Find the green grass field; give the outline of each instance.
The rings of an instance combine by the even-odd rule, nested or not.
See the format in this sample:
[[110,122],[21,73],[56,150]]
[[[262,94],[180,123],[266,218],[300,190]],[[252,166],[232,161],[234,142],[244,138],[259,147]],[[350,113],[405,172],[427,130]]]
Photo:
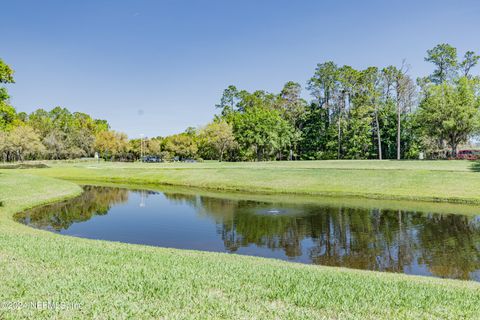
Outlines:
[[28,172],[45,176],[75,180],[144,184],[156,185],[163,184],[207,188],[221,190],[272,193],[283,193],[337,196],[351,196],[376,199],[389,199],[454,202],[480,204],[480,175],[478,163],[466,161],[305,161],[301,162],[221,163],[173,163],[159,164],[125,163],[50,163],[51,169],[32,169]]
[[[375,198],[379,197],[427,200],[480,201],[480,176],[469,162],[424,162],[331,161],[326,162],[214,164],[131,164],[51,163],[49,169],[0,170],[0,200],[4,202],[0,210],[0,303],[48,301],[80,304],[80,308],[69,309],[41,310],[25,307],[13,311],[0,304],[0,319],[84,318],[113,319],[136,318],[203,319],[207,318],[278,319],[478,319],[480,314],[480,283],[297,264],[267,259],[224,254],[151,247],[68,237],[26,227],[13,221],[11,215],[26,208],[78,194],[82,190],[73,182],[50,178],[103,182],[148,183],[150,187],[164,183],[221,189],[316,194],[351,194]],[[420,203],[424,205],[454,208],[461,205]],[[407,202],[390,202],[400,206]],[[306,194],[303,199],[314,199]]]

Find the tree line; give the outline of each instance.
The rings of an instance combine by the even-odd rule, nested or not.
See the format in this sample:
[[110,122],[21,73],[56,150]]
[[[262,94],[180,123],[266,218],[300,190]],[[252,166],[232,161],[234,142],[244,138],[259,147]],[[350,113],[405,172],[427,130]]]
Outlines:
[[302,99],[300,83],[287,82],[279,94],[272,94],[259,90],[252,93],[231,86],[226,89],[218,106],[222,113],[214,121],[225,121],[231,125],[237,146],[230,156],[233,160],[330,159],[417,159],[421,152],[428,158],[455,157],[459,145],[466,143],[479,132],[480,78],[471,74],[472,68],[477,65],[480,57],[470,50],[460,59],[455,48],[447,44],[441,44],[428,51],[425,60],[434,64],[435,68],[432,74],[415,80],[408,74],[409,68],[405,61],[400,66],[372,67],[359,71],[348,65],[340,66],[331,61],[318,64],[312,77],[308,80],[306,88],[313,98],[310,102]]
[[[143,155],[154,155],[166,161],[182,159],[213,159],[223,161],[301,160],[324,159],[417,159],[421,153],[427,158],[440,158],[455,157],[459,146],[478,134],[480,127],[480,77],[471,73],[478,63],[480,56],[469,50],[460,58],[457,49],[448,44],[440,44],[426,52],[425,61],[432,63],[435,68],[431,74],[414,80],[409,74],[409,65],[404,61],[400,66],[372,67],[360,70],[347,65],[340,66],[332,61],[319,63],[304,88],[297,82],[288,81],[278,94],[259,90],[248,92],[232,85],[225,89],[216,107],[219,112],[209,124],[200,128],[188,128],[184,132],[168,136],[142,139],[129,139],[125,133],[111,131],[107,121],[93,118],[86,114],[58,107],[48,111],[40,109],[30,114],[19,113],[10,105],[7,88],[0,88],[0,154],[5,162],[30,159],[67,159],[92,156],[96,151],[107,160],[137,160]],[[0,83],[14,83],[13,70],[0,59]],[[309,102],[302,95],[302,89],[307,90],[312,98]]]

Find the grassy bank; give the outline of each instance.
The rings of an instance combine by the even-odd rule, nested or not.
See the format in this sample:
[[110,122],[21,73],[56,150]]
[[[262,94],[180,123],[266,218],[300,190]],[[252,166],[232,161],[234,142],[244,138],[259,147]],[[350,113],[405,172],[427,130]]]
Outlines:
[[287,193],[336,196],[350,196],[377,199],[409,200],[480,204],[480,175],[478,163],[466,161],[306,161],[302,162],[227,163],[196,163],[192,164],[178,163],[156,164],[126,163],[50,163],[51,169],[30,169],[29,172],[40,175],[66,179],[124,183],[189,186],[222,190],[270,193]]
[[[417,319],[422,318],[437,319],[477,318],[480,313],[480,287],[478,283],[296,264],[266,259],[232,255],[150,247],[68,237],[29,228],[11,221],[13,213],[31,206],[78,194],[81,190],[73,183],[24,174],[38,172],[33,170],[16,171],[0,172],[0,196],[5,203],[0,209],[0,302],[54,301],[80,304],[80,309],[37,310],[28,307],[15,310],[0,309],[0,319],[37,318],[146,318],[244,318],[273,319],[277,318],[306,319],[332,318],[337,319]],[[41,170],[44,175],[79,174],[101,169],[60,167]],[[117,168],[105,166],[102,170],[128,172],[133,177],[141,172],[138,167]]]
[[255,191],[245,192],[222,190],[214,190],[201,188],[153,184],[141,184],[114,182],[79,180],[69,180],[80,185],[94,184],[98,186],[117,187],[135,190],[152,190],[169,193],[177,193],[185,195],[198,195],[211,198],[227,199],[235,201],[242,200],[249,200],[259,202],[265,202],[274,203],[282,205],[288,204],[297,205],[303,205],[307,204],[325,207],[344,207],[368,210],[376,209],[398,211],[422,212],[426,214],[432,213],[445,214],[478,215],[480,211],[478,204],[466,203],[434,202],[424,201],[402,200],[376,198],[372,199],[359,197],[335,197],[304,194],[293,194],[273,193],[269,194],[257,193]]

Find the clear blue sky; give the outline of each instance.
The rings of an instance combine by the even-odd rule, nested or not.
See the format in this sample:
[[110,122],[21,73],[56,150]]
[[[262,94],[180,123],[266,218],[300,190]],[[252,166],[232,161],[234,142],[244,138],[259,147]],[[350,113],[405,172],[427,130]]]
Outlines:
[[9,86],[12,104],[20,111],[29,112],[41,107],[49,109],[59,105],[107,119],[113,129],[126,132],[131,137],[138,137],[141,132],[149,136],[164,135],[182,131],[189,126],[203,125],[211,119],[224,88],[231,84],[246,90],[262,89],[277,93],[289,79],[304,84],[312,74],[317,63],[329,60],[359,68],[375,65],[380,67],[390,64],[400,64],[404,57],[410,65],[413,77],[430,73],[432,67],[423,60],[426,50],[441,42],[447,42],[457,47],[462,55],[467,50],[480,51],[480,1],[473,1],[278,1],[113,1],[4,1],[0,2],[2,15],[0,57],[16,70],[16,84]]

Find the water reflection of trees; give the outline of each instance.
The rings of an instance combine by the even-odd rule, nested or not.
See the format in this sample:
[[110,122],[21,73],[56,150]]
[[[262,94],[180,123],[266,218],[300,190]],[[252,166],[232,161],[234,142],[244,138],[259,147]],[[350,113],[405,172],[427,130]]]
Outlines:
[[[473,272],[480,269],[480,218],[472,216],[430,214],[385,210],[370,210],[340,207],[327,207],[316,205],[269,203],[173,193],[165,193],[165,197],[174,203],[193,206],[199,215],[215,220],[217,231],[227,251],[236,252],[241,248],[254,245],[278,251],[282,251],[287,258],[300,261],[308,261],[317,264],[375,270],[420,273],[419,268],[424,268],[434,276],[467,279],[474,277]],[[125,189],[104,187],[85,187],[85,192],[80,196],[69,201],[31,210],[16,216],[19,220],[37,227],[58,230],[66,229],[74,223],[88,220],[94,216],[106,214],[113,205],[127,202],[129,191]],[[142,199],[153,193],[141,191]],[[275,215],[270,209],[279,209],[279,214]]]
[[426,224],[419,235],[420,240],[422,244],[421,251],[422,249],[421,263],[425,263],[431,265],[430,271],[434,274],[439,276],[466,279],[470,278],[470,273],[480,268],[480,238],[479,234],[480,222],[478,219],[455,215],[429,215],[428,218],[431,223]]
[[[418,268],[425,268],[435,276],[464,279],[469,279],[473,271],[480,269],[480,222],[477,218],[458,215],[425,214],[418,212],[408,212],[385,210],[371,210],[348,208],[323,207],[312,205],[298,205],[270,204],[238,200],[232,200],[195,196],[184,196],[177,194],[166,194],[167,198],[180,200],[197,208],[199,214],[207,215],[215,220],[226,249],[233,253],[241,247],[253,245],[284,251],[285,255],[291,259],[307,259],[316,264],[374,270],[401,272],[419,272]],[[284,214],[276,215],[262,214],[262,208],[282,207],[288,212],[302,212],[302,214]]]
[[40,228],[52,229],[56,231],[69,228],[74,223],[90,220],[95,215],[103,215],[108,213],[112,205],[128,202],[128,190],[119,188],[89,186],[85,186],[84,191],[81,195],[71,200],[33,209],[19,214],[15,217],[21,222],[26,223],[35,227]]

